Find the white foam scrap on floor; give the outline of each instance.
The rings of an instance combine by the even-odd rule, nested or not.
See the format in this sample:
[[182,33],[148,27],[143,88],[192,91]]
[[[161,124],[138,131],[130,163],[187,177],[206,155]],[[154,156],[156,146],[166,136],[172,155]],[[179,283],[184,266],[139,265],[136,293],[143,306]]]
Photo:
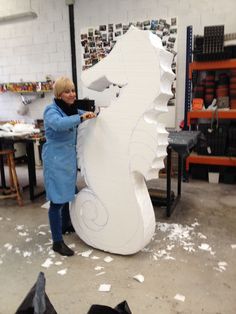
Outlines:
[[56,255],[54,251],[50,249],[48,253],[48,255],[52,258],[54,258]]
[[111,289],[111,285],[109,284],[101,284],[99,287],[98,291],[103,292],[109,292]]
[[143,252],[152,253],[154,250],[147,247],[143,248],[141,251]]
[[[200,225],[197,221],[190,225],[191,226],[172,223],[173,224],[163,223],[157,223],[157,226],[154,241],[159,244],[161,248],[158,250],[148,247],[145,248],[141,251],[153,254],[153,259],[157,261],[161,259],[166,260],[176,260],[172,255],[174,249],[180,246],[189,253],[201,250],[208,252],[213,255],[215,254],[208,243],[201,243],[198,239],[208,239],[205,235],[200,232],[195,232],[194,228]],[[58,266],[62,265],[63,257],[61,257],[61,261],[52,262],[56,256],[55,252],[51,249],[52,241],[50,237],[47,242],[45,241],[42,245],[35,243],[35,251],[22,251],[16,246],[10,243],[4,244],[4,248],[7,250],[6,254],[1,254],[0,264],[3,264],[4,255],[13,252],[20,255],[25,258],[25,263],[31,264],[32,260],[29,258],[36,252],[45,253],[49,256],[41,266],[48,269],[53,264]],[[26,225],[16,225],[15,230],[23,237],[29,234]],[[77,254],[95,260],[99,259],[101,258],[92,254],[93,250],[88,250]],[[35,234],[45,236],[47,232],[37,230],[43,228],[49,228],[49,224],[43,224],[36,227],[39,229],[34,230]],[[226,270],[227,264],[228,263],[220,261],[214,269],[217,271],[222,272]],[[102,266],[96,266],[94,269],[99,272],[94,275],[99,276],[105,274],[105,271],[100,271],[105,268]],[[105,258],[101,257],[107,263],[113,261],[112,257],[108,255]],[[57,273],[61,275],[65,275],[68,269],[62,269]],[[29,242],[34,239],[30,237],[24,238],[25,242]],[[231,249],[236,249],[236,244],[231,244]],[[74,242],[68,246],[74,248],[75,246]],[[164,232],[164,237],[160,237],[160,232]],[[137,277],[139,282],[142,282],[142,277]],[[198,240],[198,244],[194,243],[194,240]],[[101,291],[111,291],[106,289]],[[135,276],[144,276],[139,274]]]
[[174,298],[176,300],[183,302],[185,301],[185,296],[180,294],[176,294]]
[[69,244],[68,247],[72,249],[73,248],[75,248],[75,244],[73,243]]
[[193,228],[194,227],[184,226],[180,224],[173,223],[171,224],[167,223],[163,223],[157,222],[157,229],[163,232],[169,232],[166,237],[167,239],[175,241],[180,241],[192,239],[191,238],[190,232],[192,232]]
[[51,258],[47,258],[46,260],[41,266],[45,268],[49,268],[53,263]]
[[236,244],[231,244],[231,248],[234,249],[236,249]]
[[189,246],[185,246],[182,248],[186,251],[191,252],[195,252],[195,248],[191,246],[187,247]]
[[210,252],[211,255],[215,255],[215,252],[212,251],[212,249],[209,244],[205,243],[203,243],[199,246],[198,247],[199,249]]
[[219,261],[221,262],[218,262],[218,267],[214,267],[214,269],[220,272],[222,272],[226,270],[226,266],[228,265],[227,262],[223,261]]
[[173,244],[171,245],[167,245],[167,250],[171,250],[176,246]]
[[169,252],[168,252],[164,249],[160,250],[157,250],[159,251],[153,253],[153,257],[156,261],[158,258],[171,259],[176,259],[172,257],[171,257]]
[[102,266],[97,266],[93,269],[97,271],[104,269],[104,267]]
[[36,234],[39,235],[46,235],[46,232],[42,231],[40,231]]
[[[144,248],[142,251],[151,253],[154,260],[164,259],[167,260],[175,260],[175,257],[172,256],[174,248],[182,247],[185,252],[191,253],[195,253],[196,251],[203,250],[208,251],[211,255],[215,255],[215,253],[212,249],[209,244],[205,243],[198,245],[199,239],[207,239],[207,236],[200,232],[196,232],[195,228],[201,225],[196,220],[190,225],[183,225],[175,223],[168,223],[156,222],[156,231],[155,235],[156,239],[155,242],[160,244],[161,247],[162,248],[156,251],[149,247]],[[160,237],[160,231],[164,234],[163,238]],[[166,244],[166,247],[163,247],[163,244]]]
[[201,245],[197,247],[199,248],[199,249],[207,251],[210,251],[211,249],[209,245],[210,244],[205,243],[201,243]]
[[13,246],[12,244],[8,243],[7,242],[4,246],[8,251],[12,250]]
[[32,254],[32,252],[28,251],[24,251],[23,253],[23,257],[30,257]]
[[163,257],[165,258],[163,259],[168,260],[175,260],[175,258],[171,256],[168,255]]
[[65,275],[66,274],[68,269],[66,268],[58,271],[56,272],[61,275]]
[[207,237],[201,233],[199,231],[197,234],[199,238],[203,239],[207,239]]
[[0,221],[3,220],[3,217],[0,217]]
[[47,227],[49,227],[49,225],[47,224],[42,224],[38,226],[39,229]]
[[50,205],[50,201],[47,202],[40,206],[42,207],[40,208],[49,209]]
[[43,247],[41,245],[37,244],[36,245],[38,248],[38,252],[43,252]]
[[24,230],[24,225],[17,225],[15,229],[16,230]]
[[44,243],[45,246],[52,245],[52,240],[49,240],[49,242]]
[[104,261],[107,263],[111,263],[109,262],[113,261],[113,258],[109,256],[106,256],[104,259]]
[[142,283],[144,282],[144,276],[141,274],[136,274],[138,275],[134,275],[133,278],[139,282]]
[[91,259],[96,260],[100,259],[100,257],[94,255],[94,256],[91,257]]
[[[47,234],[43,231],[34,230],[30,231],[34,233],[33,237],[28,236],[30,235],[29,229],[26,225],[22,224],[16,224],[13,228],[16,232],[15,240],[16,240],[14,244],[8,243],[3,244],[3,248],[5,248],[7,252],[7,254],[11,254],[13,253],[18,255],[22,257],[27,264],[31,264],[32,262],[31,258],[37,254],[38,252],[47,254],[49,249],[49,247],[45,247],[39,244],[31,242],[33,239],[37,239],[35,235],[42,234],[40,235],[44,236]],[[19,248],[18,243],[23,244],[22,239],[19,239],[19,236],[23,238],[26,243],[30,242],[33,244],[28,245],[29,250],[24,250]],[[45,224],[46,225],[41,225],[37,228],[49,227],[49,226]],[[51,257],[55,257],[55,253],[55,252],[53,252],[54,255],[49,256]],[[53,243],[51,242],[53,241],[49,240],[49,244]],[[12,220],[9,218],[5,220]],[[4,258],[4,256],[1,257]]]
[[88,250],[81,253],[78,253],[78,255],[81,255],[83,257],[88,257],[92,254],[93,250]]
[[24,237],[28,236],[30,235],[26,232],[19,232],[18,235]]
[[219,267],[226,267],[228,265],[227,262],[223,261],[219,262],[218,263]]
[[96,276],[100,276],[104,274],[105,274],[104,270],[103,272],[97,273]]
[[200,224],[196,221],[190,225],[193,227],[200,226]]

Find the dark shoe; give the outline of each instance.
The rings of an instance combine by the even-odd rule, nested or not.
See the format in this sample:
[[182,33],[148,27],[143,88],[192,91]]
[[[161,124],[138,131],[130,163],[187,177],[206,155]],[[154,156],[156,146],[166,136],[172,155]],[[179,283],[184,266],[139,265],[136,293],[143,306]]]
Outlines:
[[62,230],[62,233],[63,235],[67,233],[71,233],[75,232],[75,230],[73,226],[71,224],[70,226]]
[[53,246],[52,249],[56,252],[63,256],[72,256],[74,255],[74,251],[69,248],[64,242],[65,241],[60,241],[56,242],[53,242]]

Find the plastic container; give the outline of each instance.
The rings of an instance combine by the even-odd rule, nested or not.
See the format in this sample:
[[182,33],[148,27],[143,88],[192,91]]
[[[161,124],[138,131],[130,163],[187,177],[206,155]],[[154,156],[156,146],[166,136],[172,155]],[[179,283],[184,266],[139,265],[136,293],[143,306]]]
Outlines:
[[219,172],[208,172],[208,179],[209,183],[218,184],[219,182]]

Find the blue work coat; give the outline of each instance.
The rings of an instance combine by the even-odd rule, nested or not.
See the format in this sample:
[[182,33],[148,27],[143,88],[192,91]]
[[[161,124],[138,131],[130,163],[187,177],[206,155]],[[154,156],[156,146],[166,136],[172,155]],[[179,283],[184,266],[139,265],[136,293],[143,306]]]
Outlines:
[[67,116],[54,101],[51,105],[47,106],[44,112],[44,122],[46,141],[43,146],[42,153],[44,181],[47,199],[55,203],[66,203],[74,199],[77,176],[77,154],[76,150],[77,134],[77,128],[80,123],[80,116],[85,112],[78,109],[78,115]]

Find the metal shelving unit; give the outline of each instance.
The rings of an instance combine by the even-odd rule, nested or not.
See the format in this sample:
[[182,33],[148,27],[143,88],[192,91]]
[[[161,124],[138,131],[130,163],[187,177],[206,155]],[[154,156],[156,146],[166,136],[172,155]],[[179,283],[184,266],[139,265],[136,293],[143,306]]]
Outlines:
[[187,115],[189,111],[191,108],[191,81],[189,77],[189,65],[191,64],[192,60],[192,26],[188,26],[187,29],[186,48],[186,64],[185,83],[185,101],[184,120],[184,130],[187,130],[188,128],[187,119]]
[[[189,171],[189,163],[197,164],[201,164],[223,166],[231,166],[236,167],[236,157],[226,156],[199,155],[193,152],[186,160],[186,171]],[[228,59],[228,60],[201,62],[193,62],[189,64],[189,71],[188,76],[190,80],[192,77],[192,72],[195,71],[214,70],[229,69],[236,68],[236,59]],[[193,122],[197,123],[197,119],[203,118],[204,119],[210,119],[214,116],[214,111],[206,110],[199,110],[193,111],[189,110],[187,114],[187,124],[189,128]],[[226,110],[220,110],[220,108],[217,112],[217,117],[219,120],[226,119],[236,119],[236,110],[232,109]]]

